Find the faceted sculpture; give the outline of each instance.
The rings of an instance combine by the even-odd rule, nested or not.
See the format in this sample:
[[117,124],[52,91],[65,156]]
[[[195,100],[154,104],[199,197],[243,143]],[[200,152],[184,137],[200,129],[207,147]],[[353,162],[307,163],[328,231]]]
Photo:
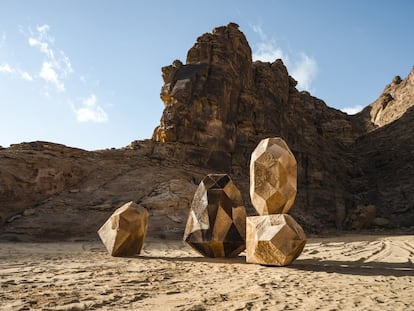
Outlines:
[[110,254],[113,256],[131,256],[139,253],[143,245],[147,231],[148,217],[148,213],[145,208],[131,201],[131,202],[125,204],[116,210],[98,231],[99,236]]
[[232,257],[236,256],[245,249],[245,236],[246,212],[240,192],[236,187],[230,177],[226,174],[208,174],[201,182],[195,193],[192,203],[184,234],[183,240],[187,243],[194,249],[204,256],[211,257]]
[[285,266],[293,262],[301,253],[306,243],[306,236],[302,228],[292,217],[287,214],[269,215],[248,217],[246,223],[246,244],[247,252],[246,261],[249,263],[254,263],[266,265]]
[[253,205],[260,215],[267,215],[272,214],[287,213],[294,202],[297,190],[297,168],[296,159],[283,139],[277,137],[275,138],[268,138],[261,141],[253,152],[251,157],[250,170],[250,194]]

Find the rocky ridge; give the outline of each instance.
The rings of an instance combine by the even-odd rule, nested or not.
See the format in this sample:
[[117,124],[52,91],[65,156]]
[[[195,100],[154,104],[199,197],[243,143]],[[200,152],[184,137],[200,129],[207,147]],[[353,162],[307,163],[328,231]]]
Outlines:
[[[80,239],[96,237],[96,230],[114,210],[123,203],[131,200],[142,204],[150,210],[149,234],[178,239],[182,234],[190,202],[200,179],[207,173],[229,173],[243,194],[250,215],[255,213],[250,203],[248,171],[250,154],[263,137],[280,136],[286,141],[297,159],[298,167],[298,195],[291,213],[307,232],[320,232],[327,229],[361,228],[376,224],[390,229],[414,224],[414,174],[413,120],[414,116],[414,69],[405,80],[396,77],[377,100],[357,115],[351,116],[329,107],[321,100],[296,89],[296,81],[292,78],[281,60],[270,63],[252,61],[251,50],[245,37],[236,24],[231,23],[200,36],[188,53],[186,63],[177,60],[162,69],[164,84],[161,90],[161,98],[165,106],[160,124],[154,131],[152,140],[138,141],[123,149],[90,152],[45,142],[38,142],[15,145],[0,151],[0,239]],[[364,214],[364,206],[375,206],[375,215],[361,226],[355,224],[355,215]]]
[[157,149],[157,145],[148,140],[134,143],[132,147],[91,152],[45,142],[22,143],[0,151],[0,220],[0,238],[10,240],[36,240],[89,239],[97,237],[96,232],[114,210],[130,200],[138,202],[148,209],[150,216],[149,233],[162,237],[179,238],[181,227],[185,226],[186,214],[198,183],[208,170],[181,163],[168,158],[167,154]]

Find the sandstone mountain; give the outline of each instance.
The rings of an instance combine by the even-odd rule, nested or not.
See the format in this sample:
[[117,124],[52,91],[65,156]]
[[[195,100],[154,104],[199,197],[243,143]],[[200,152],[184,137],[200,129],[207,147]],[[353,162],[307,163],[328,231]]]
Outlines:
[[236,24],[231,23],[198,37],[194,46],[189,50],[185,64],[178,60],[162,69],[163,84],[160,96],[165,105],[160,124],[155,130],[151,140],[137,141],[125,148],[90,152],[45,142],[24,143],[0,150],[0,239],[37,239],[88,238],[95,237],[97,229],[113,211],[123,203],[131,200],[143,204],[150,212],[149,234],[177,238],[182,235],[189,206],[198,182],[206,173],[229,173],[242,191],[249,214],[255,214],[248,195],[250,154],[263,137],[280,136],[286,141],[297,159],[298,167],[298,194],[291,213],[307,232],[318,232],[328,229],[360,229],[371,225],[394,228],[414,226],[414,126],[414,68],[406,79],[396,77],[379,98],[357,115],[351,116],[329,107],[321,100],[296,89],[296,81],[292,78],[281,60],[270,63],[252,61],[251,50],[245,37]]

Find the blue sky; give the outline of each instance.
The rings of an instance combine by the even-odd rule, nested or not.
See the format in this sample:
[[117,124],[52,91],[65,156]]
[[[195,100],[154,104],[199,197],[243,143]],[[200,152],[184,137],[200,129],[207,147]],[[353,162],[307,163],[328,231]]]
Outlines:
[[185,61],[187,52],[198,36],[230,21],[238,23],[252,47],[254,58],[269,61],[282,58],[291,74],[299,81],[299,87],[324,100],[329,106],[353,112],[371,103],[396,74],[405,78],[414,64],[413,15],[414,1],[353,0],[343,1],[328,0],[252,1],[108,1],[87,0],[37,1],[0,0],[0,145],[4,147],[24,141],[45,140],[90,150],[124,146],[136,139],[150,138],[153,130],[158,124],[163,108],[159,95],[162,84],[161,67],[171,64],[174,59]]

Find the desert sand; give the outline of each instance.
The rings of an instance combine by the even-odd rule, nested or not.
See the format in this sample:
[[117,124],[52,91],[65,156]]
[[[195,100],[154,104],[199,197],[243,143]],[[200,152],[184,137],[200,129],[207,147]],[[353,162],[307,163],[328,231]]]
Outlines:
[[140,255],[127,258],[116,258],[108,255],[103,245],[99,242],[27,243],[0,243],[0,310],[203,310],[414,310],[414,235],[347,235],[328,238],[310,238],[302,254],[292,265],[285,267],[270,267],[245,263],[244,252],[239,257],[228,259],[214,259],[202,257],[180,241],[173,241],[148,239]]

